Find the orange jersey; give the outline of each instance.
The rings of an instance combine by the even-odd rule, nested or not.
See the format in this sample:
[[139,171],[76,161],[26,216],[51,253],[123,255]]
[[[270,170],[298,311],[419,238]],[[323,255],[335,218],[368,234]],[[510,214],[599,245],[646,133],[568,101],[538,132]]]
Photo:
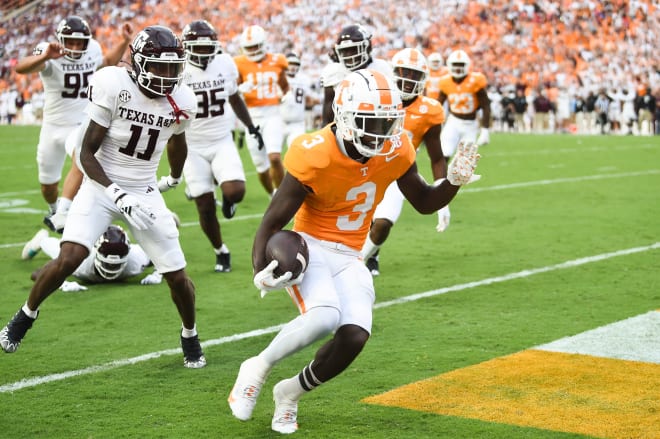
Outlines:
[[[380,203],[389,184],[401,177],[414,163],[416,153],[407,136],[401,136],[400,145],[387,156],[374,156],[365,163],[360,163],[344,155],[337,143],[331,124],[318,131],[304,134],[296,138],[288,150],[284,158],[284,165],[287,171],[312,191],[306,198],[294,218],[294,230],[304,232],[321,240],[341,243],[358,251],[361,249],[368,233],[376,206]],[[391,145],[385,145],[385,150],[389,149]]]
[[455,83],[451,75],[447,74],[440,79],[440,89],[447,97],[450,113],[454,114],[467,115],[476,113],[480,106],[477,96],[477,92],[486,88],[487,84],[486,78],[482,73],[476,72],[471,72],[459,83]]
[[418,96],[412,103],[405,108],[404,130],[410,139],[415,149],[418,149],[423,140],[425,133],[432,127],[444,123],[445,119],[445,115],[443,107],[437,100],[424,96]]
[[244,55],[239,55],[234,58],[239,74],[239,84],[245,82],[255,84],[254,88],[248,92],[244,93],[244,99],[247,107],[252,107],[278,105],[280,103],[281,93],[278,83],[278,79],[281,73],[286,71],[288,63],[285,57],[281,54],[275,54],[267,53],[261,61],[257,62],[251,61]]
[[448,68],[443,66],[438,70],[430,70],[427,79],[425,87],[425,95],[430,97],[434,99],[437,99],[439,95],[440,87],[439,85],[441,77],[448,73]]

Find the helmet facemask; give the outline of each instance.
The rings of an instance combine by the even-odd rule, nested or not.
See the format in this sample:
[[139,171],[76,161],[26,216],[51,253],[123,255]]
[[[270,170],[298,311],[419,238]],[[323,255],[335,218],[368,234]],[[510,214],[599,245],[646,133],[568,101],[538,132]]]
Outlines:
[[200,38],[196,40],[184,41],[183,43],[186,53],[186,58],[189,63],[204,70],[212,62],[216,55],[216,54],[220,52],[220,42],[205,38]]
[[407,101],[411,100],[420,95],[424,92],[427,76],[426,72],[408,67],[394,66],[393,75],[398,89],[400,93],[402,100]]
[[345,40],[335,45],[335,52],[340,63],[344,65],[349,70],[354,71],[367,63],[369,59],[369,40],[354,41],[350,40]]
[[404,110],[392,110],[372,113],[344,112],[337,119],[337,128],[343,139],[351,142],[360,154],[366,157],[371,157],[381,155],[385,156],[390,154],[395,145],[391,143],[392,148],[384,150],[385,142],[401,135],[402,131]]
[[160,96],[171,95],[174,91],[181,81],[185,58],[180,58],[177,53],[169,52],[160,54],[160,58],[146,57],[139,54],[135,55],[135,62],[140,66],[140,70],[137,79],[140,86],[154,94]]
[[121,227],[112,224],[99,238],[95,244],[95,252],[94,265],[96,270],[100,276],[107,280],[113,280],[119,277],[124,269],[128,261],[129,247],[129,240]]

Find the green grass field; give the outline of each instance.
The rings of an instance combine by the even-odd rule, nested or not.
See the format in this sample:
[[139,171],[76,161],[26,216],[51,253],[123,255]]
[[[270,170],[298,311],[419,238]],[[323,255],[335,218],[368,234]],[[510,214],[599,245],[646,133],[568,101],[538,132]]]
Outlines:
[[[660,198],[660,140],[656,137],[599,137],[509,135],[493,133],[491,144],[481,148],[480,181],[461,190],[451,206],[452,222],[446,233],[435,232],[436,215],[420,216],[408,204],[381,253],[381,275],[375,281],[377,296],[373,335],[363,353],[345,373],[306,396],[299,405],[299,438],[552,438],[589,437],[567,431],[458,416],[369,404],[361,400],[415,382],[472,366],[660,308]],[[270,430],[273,384],[294,374],[313,358],[314,345],[277,365],[262,392],[252,420],[243,423],[233,418],[225,401],[242,360],[259,352],[272,339],[277,326],[293,318],[297,311],[284,292],[271,293],[262,300],[252,284],[250,257],[252,239],[268,200],[248,159],[244,160],[249,190],[234,219],[221,221],[223,236],[231,251],[234,271],[226,275],[213,273],[214,255],[198,224],[194,204],[186,200],[182,188],[165,194],[166,200],[182,219],[181,240],[188,262],[187,269],[197,288],[198,326],[209,366],[201,370],[184,370],[178,342],[180,323],[166,286],[141,286],[138,279],[121,284],[95,285],[82,293],[56,293],[42,305],[40,316],[17,353],[0,355],[0,438],[258,438],[279,436]],[[30,273],[49,260],[42,254],[27,262],[19,258],[23,244],[39,230],[46,207],[39,192],[35,155],[39,127],[2,127],[0,131],[3,146],[0,150],[0,252],[3,287],[0,296],[0,324],[5,324],[24,302],[31,286]],[[654,412],[639,411],[640,420],[660,419],[660,396],[655,392]],[[428,159],[422,150],[419,161],[420,170],[430,179]],[[657,437],[659,429],[622,437]],[[641,250],[620,255],[611,253],[634,248]]]

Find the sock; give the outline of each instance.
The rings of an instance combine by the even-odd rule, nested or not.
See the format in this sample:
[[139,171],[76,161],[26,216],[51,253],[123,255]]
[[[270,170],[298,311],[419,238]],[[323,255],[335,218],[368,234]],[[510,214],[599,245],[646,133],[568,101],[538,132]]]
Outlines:
[[215,255],[224,254],[230,253],[227,246],[223,243],[221,247],[216,249],[214,249]]
[[361,252],[364,261],[368,260],[371,257],[379,250],[380,246],[381,245],[378,245],[374,244],[369,235],[368,235],[366,239]]
[[72,202],[73,201],[69,199],[63,197],[59,199],[57,206],[57,211],[60,213],[64,213],[68,212]]
[[57,201],[53,203],[48,203],[49,209],[49,215],[54,215],[57,209]]
[[23,312],[29,317],[33,319],[36,319],[38,315],[38,309],[34,311],[29,308],[26,302],[22,307]]
[[190,338],[196,336],[197,334],[196,324],[194,325],[192,329],[188,329],[183,326],[183,323],[182,326],[181,336],[185,338]]
[[323,383],[315,377],[311,369],[312,362],[308,365],[297,375],[283,381],[280,387],[283,392],[290,400],[295,401],[299,400],[304,394],[309,392]]

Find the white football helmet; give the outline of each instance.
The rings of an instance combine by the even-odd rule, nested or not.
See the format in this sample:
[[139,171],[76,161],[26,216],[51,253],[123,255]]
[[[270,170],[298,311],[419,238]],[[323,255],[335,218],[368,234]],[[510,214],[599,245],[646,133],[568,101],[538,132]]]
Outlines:
[[392,59],[393,75],[397,87],[400,93],[402,100],[407,101],[412,100],[424,92],[424,90],[429,71],[426,59],[422,52],[416,49],[406,48],[396,53]]
[[[398,143],[397,138],[401,135],[405,113],[398,91],[392,80],[383,74],[374,70],[359,70],[348,75],[339,85],[336,91],[333,106],[338,135],[344,140],[349,141],[353,144],[359,153],[366,157],[390,154]],[[384,152],[384,145],[389,139],[392,147]]]
[[265,44],[266,42],[266,32],[261,26],[255,25],[247,27],[243,32],[240,38],[240,47],[249,60],[256,62],[260,61],[265,56],[266,52]]
[[441,54],[437,52],[435,52],[430,54],[427,58],[430,70],[431,70],[435,71],[440,70],[443,65],[443,59]]
[[114,280],[121,274],[127,264],[130,247],[129,238],[121,227],[116,225],[110,225],[102,235],[98,239],[95,244],[95,253],[94,265],[99,275],[107,280]]
[[464,77],[468,74],[471,61],[469,57],[465,51],[461,50],[452,51],[447,59],[447,65],[449,69],[451,75],[455,78],[460,78]]

